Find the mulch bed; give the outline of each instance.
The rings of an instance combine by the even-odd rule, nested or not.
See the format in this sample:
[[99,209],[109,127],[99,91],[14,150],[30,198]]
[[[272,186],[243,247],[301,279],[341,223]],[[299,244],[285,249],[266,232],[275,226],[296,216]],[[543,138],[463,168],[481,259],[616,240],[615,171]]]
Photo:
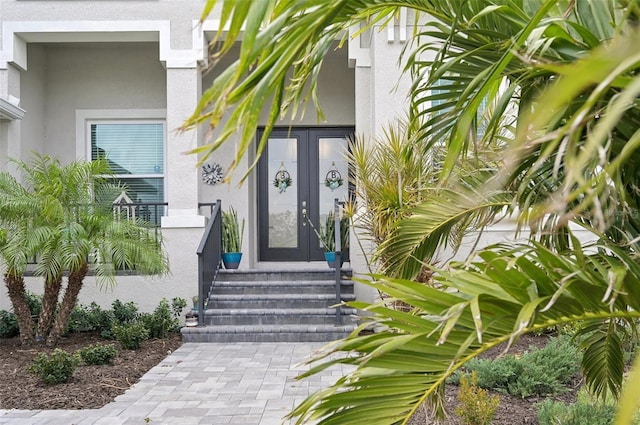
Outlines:
[[167,339],[158,339],[146,341],[139,350],[123,350],[119,348],[117,342],[105,340],[95,333],[76,333],[63,338],[57,348],[72,352],[97,342],[106,343],[113,343],[120,349],[113,365],[87,366],[83,365],[77,368],[71,379],[66,383],[55,385],[47,385],[36,376],[27,371],[35,356],[42,352],[49,353],[54,350],[39,344],[28,346],[21,346],[18,338],[0,339],[0,409],[89,409],[102,407],[124,392],[135,383],[149,370],[182,344],[180,334],[175,334]]

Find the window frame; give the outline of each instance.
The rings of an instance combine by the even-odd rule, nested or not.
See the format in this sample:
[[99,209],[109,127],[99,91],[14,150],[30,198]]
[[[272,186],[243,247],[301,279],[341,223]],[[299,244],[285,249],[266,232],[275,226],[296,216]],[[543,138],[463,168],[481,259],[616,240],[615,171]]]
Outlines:
[[125,180],[128,178],[161,178],[162,182],[163,198],[160,202],[166,202],[167,198],[167,167],[168,163],[167,152],[167,135],[166,110],[76,110],[76,156],[87,161],[92,161],[91,130],[91,124],[162,124],[162,139],[163,161],[161,173],[130,174],[114,174],[113,177]]

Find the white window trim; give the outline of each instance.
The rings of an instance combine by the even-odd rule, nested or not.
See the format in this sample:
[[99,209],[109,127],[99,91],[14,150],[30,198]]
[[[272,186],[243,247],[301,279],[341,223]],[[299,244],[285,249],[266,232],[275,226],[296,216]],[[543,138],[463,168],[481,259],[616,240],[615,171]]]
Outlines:
[[[159,123],[163,125],[163,172],[160,174],[136,174],[135,177],[150,177],[163,179],[163,191],[166,201],[167,185],[167,141],[166,118],[166,110],[162,109],[93,109],[89,110],[76,110],[76,158],[79,160],[91,161],[91,145],[90,124],[95,123],[111,123],[115,124],[130,123]],[[131,177],[130,174],[125,177]]]

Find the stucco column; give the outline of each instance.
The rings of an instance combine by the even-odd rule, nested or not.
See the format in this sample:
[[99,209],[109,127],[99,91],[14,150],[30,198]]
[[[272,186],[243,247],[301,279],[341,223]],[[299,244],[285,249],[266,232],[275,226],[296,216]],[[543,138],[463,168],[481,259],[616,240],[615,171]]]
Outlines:
[[168,215],[162,218],[162,228],[181,227],[204,227],[205,218],[198,213],[198,179],[197,156],[184,153],[198,146],[198,130],[180,132],[179,128],[195,109],[201,92],[201,72],[195,68],[167,68],[167,135],[166,188],[167,192],[165,198],[168,203]]
[[[10,157],[18,159],[21,155],[21,120],[0,120],[0,158],[3,158],[0,162],[0,171],[15,171],[15,167],[11,166],[6,159]],[[19,101],[20,97],[20,70],[11,64],[8,64],[6,68],[0,68],[0,97],[6,100],[13,99]]]

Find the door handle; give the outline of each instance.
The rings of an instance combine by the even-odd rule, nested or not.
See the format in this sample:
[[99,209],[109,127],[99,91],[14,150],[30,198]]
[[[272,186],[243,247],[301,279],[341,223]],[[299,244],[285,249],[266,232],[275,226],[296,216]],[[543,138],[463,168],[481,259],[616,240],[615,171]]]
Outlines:
[[302,225],[305,226],[306,226],[307,212],[306,205],[306,201],[302,201],[302,207],[301,212],[303,219]]

